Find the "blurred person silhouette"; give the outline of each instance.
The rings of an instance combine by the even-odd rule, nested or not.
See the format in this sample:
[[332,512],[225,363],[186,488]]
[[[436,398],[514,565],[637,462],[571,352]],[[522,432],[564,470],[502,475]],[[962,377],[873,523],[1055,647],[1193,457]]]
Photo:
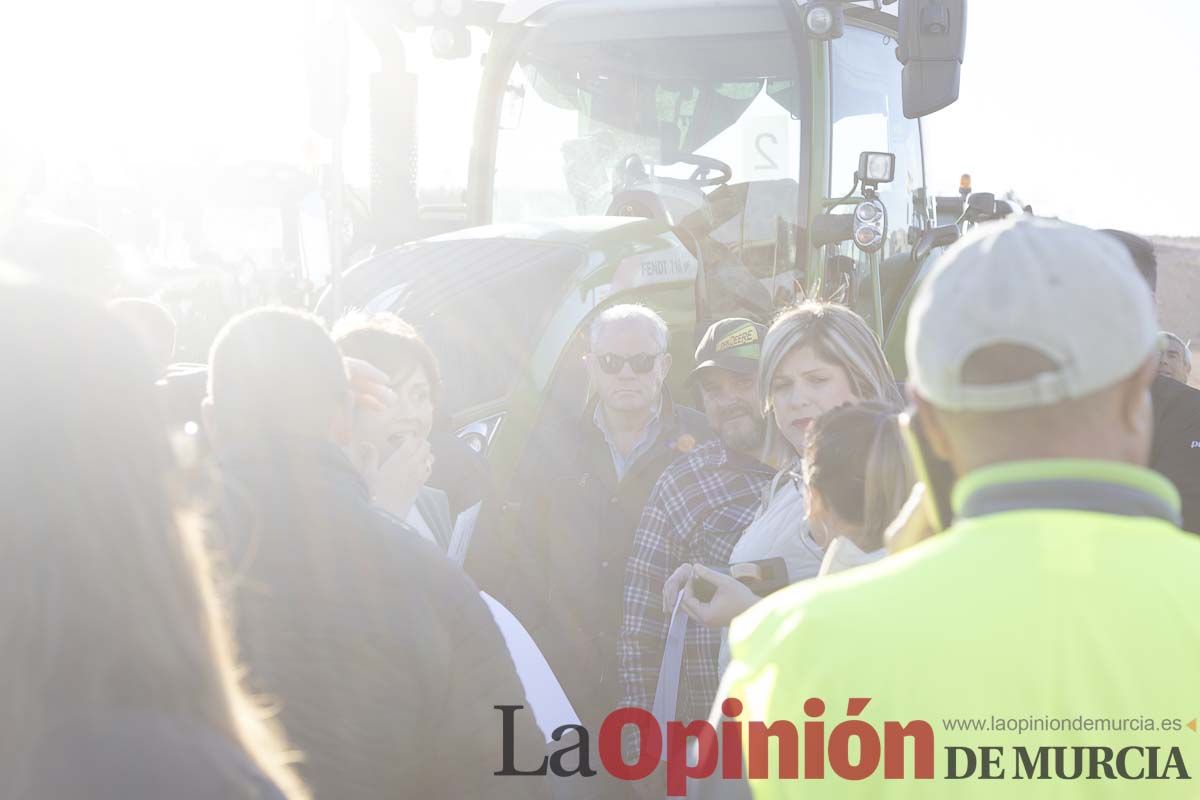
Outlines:
[[44,286],[8,283],[0,287],[0,370],[5,386],[0,396],[0,576],[6,599],[0,734],[0,796],[17,800],[227,800],[296,800],[307,796],[288,764],[284,746],[240,687],[234,653],[212,585],[201,532],[168,487],[173,464],[160,407],[153,391],[154,368],[128,326],[92,301]]
[[[926,756],[903,761],[904,780],[884,780],[873,757],[855,780],[831,758],[836,774],[800,785],[782,773],[777,759],[767,766],[768,779],[751,781],[756,798],[812,797],[959,798],[963,789],[953,781],[916,780],[945,774],[952,746],[977,747],[979,740],[939,729],[934,744],[931,721],[999,709],[1012,718],[1063,718],[1093,714],[1116,720],[1141,716],[1145,710],[1196,706],[1200,695],[1191,678],[1200,650],[1200,623],[1188,612],[1200,602],[1200,541],[1179,531],[1180,497],[1169,481],[1149,469],[1153,415],[1149,390],[1157,369],[1156,316],[1150,294],[1125,249],[1095,231],[1047,219],[1017,217],[980,227],[947,249],[917,292],[907,333],[908,382],[916,414],[909,426],[922,452],[949,464],[953,482],[933,490],[951,505],[949,527],[898,556],[778,592],[735,620],[729,634],[733,656],[718,699],[736,697],[745,720],[794,720],[824,714],[826,701],[837,720],[844,697],[874,720],[896,720],[910,726]],[[1052,745],[1080,755],[1096,743],[1094,734],[1082,729],[991,733],[989,747]],[[1167,726],[1138,733],[1139,753],[1156,747],[1164,765],[1179,736]],[[1124,797],[1129,790],[1111,781],[1106,789],[1065,782],[1058,795]],[[1177,770],[1158,768],[1154,776],[1178,777]]]
[[107,308],[132,327],[142,342],[155,368],[156,377],[160,378],[165,375],[172,362],[175,349],[176,327],[175,319],[165,307],[151,300],[132,297],[123,297],[110,300]]
[[1192,368],[1192,358],[1190,350],[1190,344],[1177,335],[1167,331],[1160,331],[1160,357],[1158,369],[1158,375],[1170,378],[1187,386]]
[[[220,466],[219,546],[230,568],[237,637],[250,667],[252,684],[278,703],[280,720],[306,758],[298,770],[317,796],[343,799],[397,797],[539,797],[547,792],[540,778],[495,777],[503,761],[500,713],[493,706],[528,704],[500,632],[474,586],[438,549],[371,505],[371,496],[427,476],[427,450],[399,451],[381,464],[375,452],[356,465],[341,448],[353,441],[354,397],[342,356],[317,318],[289,309],[262,308],[231,319],[213,344],[204,416]],[[539,764],[545,753],[544,740],[527,713],[516,715],[516,764]]]
[[[1187,380],[1181,381],[1162,374],[1160,359],[1159,375],[1152,383],[1150,389],[1154,412],[1154,436],[1149,466],[1172,481],[1182,498],[1183,529],[1200,534],[1200,391],[1187,385]],[[1156,300],[1158,264],[1154,244],[1141,236],[1120,230],[1107,229],[1101,232],[1121,241]]]
[[120,283],[120,259],[116,247],[106,235],[87,224],[39,212],[28,211],[15,217],[6,230],[0,231],[0,261],[5,261],[49,283],[100,297],[108,297]]

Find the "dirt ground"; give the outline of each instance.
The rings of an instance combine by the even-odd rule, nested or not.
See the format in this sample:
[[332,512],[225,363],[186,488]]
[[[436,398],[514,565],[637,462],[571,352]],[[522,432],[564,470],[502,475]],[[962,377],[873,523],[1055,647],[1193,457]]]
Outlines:
[[1157,294],[1160,318],[1163,329],[1174,332],[1186,341],[1191,340],[1194,365],[1190,383],[1200,389],[1200,237],[1166,237],[1156,236],[1152,238],[1155,244],[1159,263]]

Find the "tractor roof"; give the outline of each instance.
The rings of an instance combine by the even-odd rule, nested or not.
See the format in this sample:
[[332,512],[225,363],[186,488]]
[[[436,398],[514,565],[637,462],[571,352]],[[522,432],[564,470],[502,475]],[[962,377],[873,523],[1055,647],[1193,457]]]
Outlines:
[[643,12],[693,9],[698,10],[721,10],[733,8],[772,7],[777,6],[777,0],[511,0],[505,4],[498,21],[509,24],[524,24],[547,9],[579,12],[581,16],[595,13],[614,14],[625,12]]

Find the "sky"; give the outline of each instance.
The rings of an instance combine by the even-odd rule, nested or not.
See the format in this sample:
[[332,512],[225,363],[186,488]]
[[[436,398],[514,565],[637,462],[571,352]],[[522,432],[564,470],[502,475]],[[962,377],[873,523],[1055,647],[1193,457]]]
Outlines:
[[[1015,192],[1038,212],[1094,226],[1122,227],[1144,233],[1200,236],[1200,203],[1193,194],[1200,181],[1200,0],[970,0],[967,45],[959,102],[926,120],[927,180],[933,193],[954,193],[961,172],[971,173],[977,191]],[[100,166],[129,157],[151,162],[221,157],[303,159],[308,138],[304,52],[313,19],[334,0],[209,0],[201,5],[173,0],[29,0],[16,4],[0,34],[0,98],[6,111],[3,128],[23,129],[46,151],[78,154]],[[468,132],[464,126],[446,124],[441,145],[463,150],[464,173]],[[474,95],[452,104],[437,102],[445,114],[466,119]],[[5,144],[0,129],[0,163],[21,157],[22,150]],[[348,154],[348,168],[365,173],[365,153]],[[423,95],[423,106],[441,100]]]
[[967,44],[958,103],[925,120],[927,183],[936,193],[952,194],[962,173],[971,173],[975,190],[1002,193],[1012,189],[1039,214],[1052,215],[1090,226],[1124,228],[1147,234],[1200,236],[1200,99],[1200,0],[969,0]]

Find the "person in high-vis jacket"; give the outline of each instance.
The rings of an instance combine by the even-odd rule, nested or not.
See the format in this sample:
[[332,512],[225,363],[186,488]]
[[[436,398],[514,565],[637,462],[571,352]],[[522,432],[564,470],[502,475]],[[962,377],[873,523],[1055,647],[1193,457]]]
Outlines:
[[[754,798],[1179,797],[1191,795],[1200,769],[1200,738],[1193,732],[1200,699],[1195,673],[1200,654],[1200,541],[1180,531],[1180,498],[1169,481],[1146,468],[1152,442],[1150,387],[1157,365],[1155,313],[1149,292],[1124,248],[1104,235],[1060,222],[1026,217],[983,227],[948,249],[918,293],[908,330],[909,387],[927,452],[945,461],[955,477],[945,491],[953,512],[949,528],[890,558],[823,581],[800,584],[773,595],[733,622],[732,659],[717,702],[740,723]],[[765,749],[749,723],[792,722],[799,736],[778,738],[796,759],[778,758],[775,737]],[[771,756],[755,770],[755,749]]]

